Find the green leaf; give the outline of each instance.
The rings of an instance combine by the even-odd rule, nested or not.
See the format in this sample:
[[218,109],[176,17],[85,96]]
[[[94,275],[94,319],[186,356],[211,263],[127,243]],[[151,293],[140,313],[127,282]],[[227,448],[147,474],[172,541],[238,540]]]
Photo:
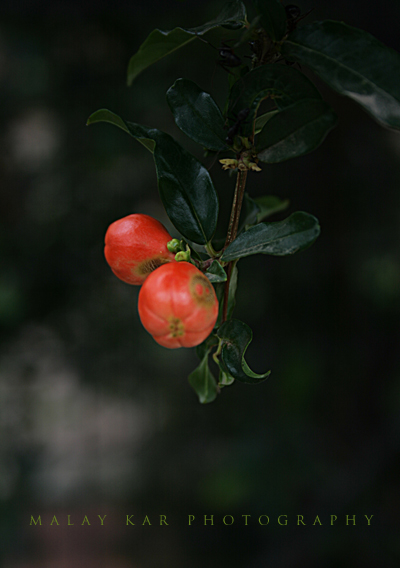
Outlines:
[[286,199],[282,200],[276,196],[268,195],[255,198],[254,200],[259,208],[259,212],[257,216],[257,223],[261,222],[264,219],[276,213],[284,210],[288,207],[290,202]]
[[321,100],[306,100],[299,101],[280,111],[267,122],[257,139],[256,146],[259,160],[266,163],[278,163],[310,152],[319,146],[332,128],[336,125],[337,117],[329,105]]
[[249,326],[238,320],[230,320],[221,325],[217,332],[217,336],[222,339],[223,343],[221,354],[221,364],[225,373],[242,382],[253,384],[259,383],[266,379],[269,375],[271,371],[261,374],[256,374],[250,369],[244,358],[246,350],[252,339],[252,332]]
[[340,22],[330,21],[322,21],[303,26],[290,34],[282,46],[282,55],[292,61],[297,61],[307,66],[320,76],[328,85],[341,94],[350,97],[362,106],[378,121],[387,127],[400,128],[400,54],[382,44],[368,33]]
[[218,383],[218,386],[222,387],[229,386],[233,383],[235,379],[224,370],[220,368]]
[[189,375],[188,380],[190,384],[198,395],[200,403],[204,404],[214,401],[217,395],[217,385],[215,379],[210,370],[208,364],[208,353],[203,358],[199,366]]
[[265,125],[273,116],[279,112],[278,110],[272,110],[256,118],[255,123],[255,134],[259,134]]
[[170,31],[162,31],[158,29],[152,31],[145,41],[142,44],[136,54],[131,57],[128,66],[127,79],[128,85],[131,85],[134,79],[145,69],[169,54],[192,41],[198,36],[200,36],[212,29],[221,26],[230,29],[235,29],[243,27],[246,17],[245,7],[241,1],[235,0],[227,3],[217,18],[201,26],[193,28],[186,29],[178,27]]
[[209,150],[217,151],[221,151],[227,148],[225,140],[227,135],[224,126],[225,121],[221,112],[214,100],[208,93],[204,92],[192,81],[185,79],[178,79],[174,84],[167,92],[167,100],[177,125],[183,132],[193,140]]
[[210,281],[216,283],[220,282],[224,282],[227,280],[227,276],[225,271],[221,265],[217,260],[213,260],[212,264],[211,265],[207,270],[205,274]]
[[278,256],[290,255],[307,248],[314,242],[319,235],[320,231],[318,220],[313,216],[303,212],[295,212],[286,219],[279,222],[261,223],[252,227],[247,231],[238,236],[227,248],[220,259],[227,262],[240,258],[260,253]]
[[[100,109],[92,114],[88,119],[86,125],[88,126],[100,122],[104,122],[112,124],[118,127],[127,133],[131,135],[127,122],[126,122],[117,115],[111,111],[107,109]],[[154,153],[155,143],[152,139],[142,138],[137,140],[147,149],[152,153]]]
[[169,135],[159,130],[133,123],[124,121],[112,112],[103,109],[91,115],[88,120],[87,124],[99,122],[109,122],[121,128],[146,146],[153,154],[157,173],[159,193],[167,213],[173,224],[182,235],[191,241],[200,244],[206,244],[213,236],[216,226],[218,214],[218,197],[208,172],[200,162],[184,149]]
[[[131,134],[126,122],[113,112],[106,109],[100,109],[92,114],[88,119],[86,125],[90,125],[99,122],[106,122],[114,125],[120,128],[127,133]],[[152,153],[154,152],[155,142],[150,139],[142,138],[137,140]]]
[[279,0],[252,0],[255,6],[259,15],[261,16],[261,25],[273,41],[280,41],[286,33],[287,26],[287,22],[285,9]]
[[310,80],[295,68],[282,65],[267,64],[253,69],[241,78],[233,85],[229,97],[229,114],[233,123],[237,115],[242,109],[249,108],[249,113],[243,127],[244,135],[250,135],[252,128],[252,124],[257,113],[258,108],[262,101],[268,97],[272,97],[278,108],[282,109],[304,99],[321,99],[319,92]]

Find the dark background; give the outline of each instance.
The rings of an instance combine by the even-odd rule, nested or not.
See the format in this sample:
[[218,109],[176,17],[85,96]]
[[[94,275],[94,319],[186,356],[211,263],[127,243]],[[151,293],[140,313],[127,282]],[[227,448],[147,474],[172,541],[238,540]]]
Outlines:
[[[232,385],[211,405],[200,406],[186,378],[198,362],[193,350],[168,350],[158,346],[142,328],[137,313],[137,289],[115,279],[103,257],[103,237],[110,222],[133,212],[147,213],[161,220],[176,237],[158,197],[152,156],[137,143],[112,125],[84,126],[90,113],[106,107],[127,119],[166,130],[200,158],[203,153],[175,127],[164,95],[177,77],[191,78],[223,105],[228,75],[215,63],[217,51],[198,41],[146,70],[129,89],[125,86],[127,61],[152,29],[200,25],[216,16],[223,3],[185,1],[113,2],[109,0],[36,2],[23,0],[0,5],[0,244],[1,266],[0,295],[0,565],[9,568],[125,567],[144,568],[263,567],[286,568],[399,566],[400,388],[400,196],[400,134],[382,128],[352,101],[337,96],[314,77],[320,90],[339,115],[339,125],[313,154],[264,169],[250,178],[250,195],[274,194],[291,200],[289,212],[304,210],[318,217],[323,231],[313,247],[289,259],[260,256],[241,260],[236,315],[254,329],[254,340],[248,351],[248,362],[258,373],[272,368],[271,378],[260,386]],[[315,8],[306,20],[333,18],[366,30],[391,47],[399,50],[400,1],[299,1],[302,12]],[[210,171],[221,197],[222,226],[229,209],[234,180],[214,166]],[[212,32],[208,37],[216,47],[229,33]],[[42,516],[43,526],[29,526],[31,516]],[[204,526],[203,515],[214,515],[214,526]],[[269,515],[269,526],[258,525],[259,515]],[[135,526],[125,527],[126,514],[134,515]],[[224,514],[235,517],[233,526],[223,525]],[[166,514],[169,526],[159,526],[159,514]],[[307,526],[296,526],[297,514],[303,515]],[[278,515],[287,515],[287,526],[278,525]],[[356,516],[356,525],[346,523],[346,515]],[[96,515],[106,515],[104,528]],[[141,526],[146,514],[152,525]],[[189,528],[188,514],[197,518]],[[54,514],[60,524],[49,526]],[[85,514],[92,525],[81,525]],[[241,515],[251,515],[247,527]],[[364,515],[373,516],[369,528]],[[338,515],[331,527],[330,515]]]

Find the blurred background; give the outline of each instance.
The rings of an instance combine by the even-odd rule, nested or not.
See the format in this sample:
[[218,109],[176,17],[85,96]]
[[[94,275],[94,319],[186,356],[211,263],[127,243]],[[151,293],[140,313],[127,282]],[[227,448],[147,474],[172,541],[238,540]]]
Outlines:
[[[142,328],[137,313],[137,289],[115,279],[103,257],[104,233],[111,222],[133,212],[148,213],[163,222],[175,237],[158,196],[152,157],[142,146],[111,125],[84,126],[90,113],[106,107],[127,119],[168,131],[201,160],[203,151],[176,129],[164,93],[179,76],[193,80],[223,105],[227,92],[227,73],[217,65],[218,51],[198,41],[145,71],[130,88],[125,87],[127,62],[152,29],[200,25],[216,16],[224,2],[73,0],[17,0],[0,4],[0,333],[0,566],[7,568],[60,568],[76,566],[114,568],[292,567],[398,567],[400,544],[398,536],[400,505],[400,326],[400,135],[379,126],[351,101],[338,96],[314,78],[324,97],[336,110],[340,123],[318,150],[307,156],[267,168],[251,178],[248,189],[252,196],[271,194],[290,199],[290,209],[272,218],[276,221],[299,209],[318,216],[323,231],[313,247],[291,258],[253,257],[240,261],[236,316],[250,324],[255,334],[246,359],[255,371],[273,370],[268,381],[256,387],[234,383],[213,404],[201,406],[186,379],[198,362],[194,350],[168,350],[158,346]],[[300,0],[302,12],[314,9],[306,20],[333,18],[366,30],[387,45],[399,51],[400,1]],[[221,228],[226,221],[235,180],[214,166],[210,172],[221,198]],[[225,31],[207,35],[215,47],[230,34]],[[31,515],[42,518],[42,526],[29,526]],[[214,515],[214,526],[203,525],[203,515]],[[259,515],[269,515],[269,526],[258,525]],[[235,517],[232,526],[222,524],[225,514]],[[277,516],[287,514],[288,524],[280,527]],[[132,515],[136,526],[125,526],[126,514]],[[297,514],[303,515],[307,526],[296,526]],[[346,515],[356,516],[356,525],[346,525]],[[160,514],[167,516],[168,526],[159,526]],[[108,515],[102,528],[97,515]],[[369,528],[364,515],[374,515]],[[141,526],[146,514],[152,524]],[[197,519],[189,528],[188,514]],[[60,525],[49,525],[55,514]],[[251,515],[247,527],[241,515]],[[331,527],[329,515],[339,518]],[[86,514],[91,525],[81,525]],[[322,524],[312,525],[317,514]]]

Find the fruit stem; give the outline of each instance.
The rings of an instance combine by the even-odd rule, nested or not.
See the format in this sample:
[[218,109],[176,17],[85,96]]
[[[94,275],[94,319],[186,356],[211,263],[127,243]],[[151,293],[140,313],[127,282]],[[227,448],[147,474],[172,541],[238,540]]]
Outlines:
[[[232,207],[227,236],[223,250],[224,250],[235,240],[237,233],[239,224],[239,220],[242,206],[246,183],[248,170],[239,170],[238,171]],[[227,280],[225,284],[223,303],[223,308],[221,324],[227,320],[228,306],[229,289],[232,271],[232,262],[229,262],[226,268],[227,276]]]

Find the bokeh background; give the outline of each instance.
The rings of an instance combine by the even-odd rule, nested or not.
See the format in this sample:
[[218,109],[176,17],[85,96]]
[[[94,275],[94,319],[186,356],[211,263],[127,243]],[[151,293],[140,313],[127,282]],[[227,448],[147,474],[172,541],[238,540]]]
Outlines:
[[[89,115],[99,108],[109,108],[123,117],[168,131],[202,160],[202,151],[176,129],[165,99],[165,92],[179,76],[193,79],[222,105],[227,91],[227,73],[215,63],[218,51],[198,41],[144,72],[129,89],[125,77],[128,60],[152,29],[199,25],[217,15],[223,2],[74,0],[15,0],[0,4],[0,273],[0,566],[8,568],[65,567],[142,568],[264,567],[285,568],[398,566],[400,497],[400,326],[400,134],[382,128],[353,103],[335,94],[316,79],[319,89],[339,114],[339,124],[319,149],[308,156],[264,169],[249,181],[250,195],[274,194],[291,200],[289,212],[304,210],[318,216],[323,232],[312,248],[291,258],[255,257],[241,260],[236,315],[255,330],[247,361],[259,373],[271,367],[271,378],[260,386],[232,385],[213,404],[201,406],[185,378],[198,363],[193,349],[170,351],[158,346],[142,328],[136,311],[138,290],[115,279],[103,258],[103,238],[109,223],[132,212],[147,213],[161,220],[176,237],[158,198],[153,160],[142,146],[111,125],[84,126]],[[308,19],[337,19],[365,30],[399,51],[400,1],[300,0],[302,12],[314,8]],[[226,222],[234,181],[215,166],[210,170],[221,197],[221,223]],[[208,37],[215,47],[230,34],[213,32]],[[43,526],[29,526],[31,515],[42,517]],[[214,526],[203,525],[203,515],[214,515]],[[224,514],[235,517],[233,526],[222,525]],[[269,515],[269,526],[258,525],[259,515]],[[125,526],[126,514],[134,515],[135,526]],[[287,526],[279,526],[277,516],[287,514]],[[346,515],[356,515],[356,525],[346,525]],[[166,514],[168,526],[159,526],[159,514]],[[297,514],[302,514],[307,526],[296,526]],[[368,528],[364,515],[374,515]],[[152,525],[141,526],[146,514]],[[97,516],[107,515],[103,528]],[[197,518],[189,528],[188,514]],[[54,514],[60,524],[49,526]],[[92,525],[81,525],[85,514]],[[241,515],[251,515],[247,527]],[[331,527],[330,514],[339,518]],[[312,525],[317,514],[322,524]]]

